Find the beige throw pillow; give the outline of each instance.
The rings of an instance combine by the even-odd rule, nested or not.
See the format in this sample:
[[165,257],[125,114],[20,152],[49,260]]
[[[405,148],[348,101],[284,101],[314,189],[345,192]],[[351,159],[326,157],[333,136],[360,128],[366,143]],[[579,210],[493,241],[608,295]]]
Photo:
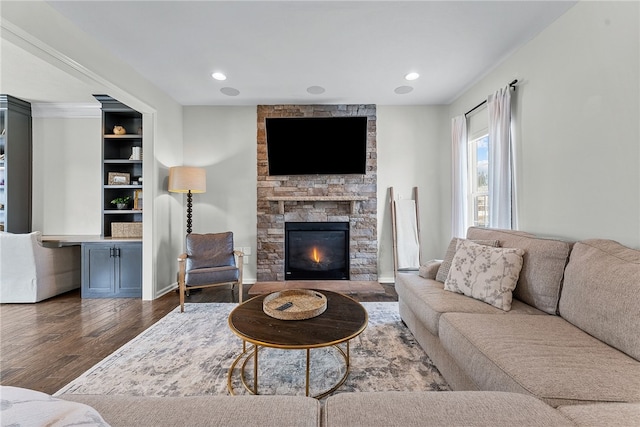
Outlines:
[[419,276],[428,279],[434,280],[436,277],[438,269],[441,264],[442,260],[434,260],[436,259],[428,261],[419,267]]
[[449,273],[444,285],[445,290],[460,293],[482,301],[506,311],[511,310],[512,292],[516,286],[520,272],[522,268],[524,251],[519,248],[496,248],[477,244],[467,240],[463,240],[458,244],[458,248],[454,256]]
[[[436,280],[444,283],[447,278],[451,264],[453,258],[456,252],[459,242],[466,239],[457,238],[453,237],[447,249],[444,257],[436,275]],[[495,247],[501,246],[499,240],[470,240],[475,243]]]

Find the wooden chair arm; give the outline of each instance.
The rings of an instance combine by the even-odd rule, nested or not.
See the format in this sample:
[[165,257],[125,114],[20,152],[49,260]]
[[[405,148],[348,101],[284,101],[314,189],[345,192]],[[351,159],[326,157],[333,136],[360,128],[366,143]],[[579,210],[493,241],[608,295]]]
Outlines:
[[177,259],[179,262],[183,262],[186,261],[187,257],[187,253],[182,253],[184,254],[180,254]]

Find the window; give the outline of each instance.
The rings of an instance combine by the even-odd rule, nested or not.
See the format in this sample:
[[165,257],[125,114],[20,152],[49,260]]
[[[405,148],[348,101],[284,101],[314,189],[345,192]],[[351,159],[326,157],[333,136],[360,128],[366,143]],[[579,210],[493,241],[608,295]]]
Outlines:
[[517,218],[515,214],[515,199],[513,174],[515,158],[512,130],[510,98],[510,91],[514,88],[510,86],[499,90],[487,98],[487,102],[475,107],[467,113],[452,118],[452,233],[454,237],[463,237],[468,227],[473,226],[509,229],[517,228]]
[[468,146],[468,176],[469,180],[468,187],[468,213],[469,223],[475,226],[482,227],[488,227],[489,223],[489,219],[488,210],[489,206],[488,201],[488,151],[489,139],[487,134],[469,141]]

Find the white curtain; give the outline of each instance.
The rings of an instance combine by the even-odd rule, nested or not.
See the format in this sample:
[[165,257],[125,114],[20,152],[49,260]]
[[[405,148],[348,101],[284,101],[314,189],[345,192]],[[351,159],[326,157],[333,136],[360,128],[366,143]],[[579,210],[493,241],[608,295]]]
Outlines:
[[512,216],[513,208],[512,185],[513,181],[513,151],[511,133],[511,89],[509,85],[488,97],[487,104],[489,119],[489,181],[488,185],[489,201],[489,227],[494,228],[509,229],[513,228]]
[[468,208],[467,189],[468,185],[467,144],[467,124],[465,114],[452,118],[452,191],[452,236],[464,238],[468,227]]

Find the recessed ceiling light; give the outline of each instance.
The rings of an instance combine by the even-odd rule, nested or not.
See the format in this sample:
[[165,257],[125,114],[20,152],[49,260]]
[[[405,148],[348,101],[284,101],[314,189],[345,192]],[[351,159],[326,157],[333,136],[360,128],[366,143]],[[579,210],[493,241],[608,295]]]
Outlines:
[[311,86],[306,89],[308,93],[313,94],[321,94],[325,92],[325,90],[323,87],[319,86]]
[[227,79],[226,75],[220,72],[213,72],[211,76],[216,80],[222,81]]
[[400,86],[393,90],[397,94],[406,94],[412,91],[413,89],[413,87],[409,86]]
[[420,75],[418,73],[414,72],[411,72],[407,74],[406,73],[405,78],[406,80],[411,81],[418,79]]
[[220,92],[228,96],[236,96],[240,94],[240,91],[234,88],[228,87],[224,87],[220,89]]

